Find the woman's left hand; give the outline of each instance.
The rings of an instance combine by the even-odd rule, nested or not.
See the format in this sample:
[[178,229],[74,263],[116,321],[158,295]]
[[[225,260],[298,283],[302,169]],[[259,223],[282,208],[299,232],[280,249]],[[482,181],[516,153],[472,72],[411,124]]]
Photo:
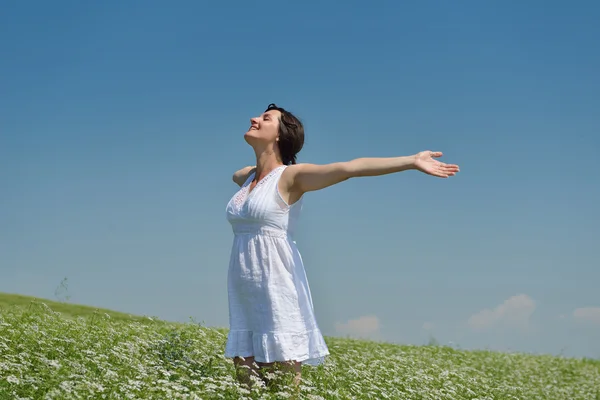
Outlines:
[[434,159],[442,156],[442,152],[437,151],[425,151],[415,154],[415,169],[430,175],[445,178],[453,176],[459,171],[458,165],[452,164],[447,164]]

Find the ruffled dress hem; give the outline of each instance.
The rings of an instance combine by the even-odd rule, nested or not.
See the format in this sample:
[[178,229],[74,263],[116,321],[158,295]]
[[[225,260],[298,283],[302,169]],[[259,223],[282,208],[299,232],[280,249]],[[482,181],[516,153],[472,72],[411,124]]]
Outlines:
[[225,351],[225,357],[231,358],[238,357],[254,357],[255,361],[263,363],[280,362],[293,360],[308,365],[316,366],[324,363],[326,356],[330,354],[319,328],[314,330],[303,332],[265,332],[261,333],[248,330],[230,330]]

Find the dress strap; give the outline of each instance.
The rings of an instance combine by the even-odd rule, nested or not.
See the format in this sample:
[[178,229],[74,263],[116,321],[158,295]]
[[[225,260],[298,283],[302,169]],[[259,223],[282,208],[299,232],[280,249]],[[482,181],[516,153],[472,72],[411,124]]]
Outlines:
[[287,166],[288,165],[280,165],[273,170],[264,178],[265,182],[265,184],[268,183],[271,185],[273,184],[277,185],[278,182],[281,176],[281,175]]

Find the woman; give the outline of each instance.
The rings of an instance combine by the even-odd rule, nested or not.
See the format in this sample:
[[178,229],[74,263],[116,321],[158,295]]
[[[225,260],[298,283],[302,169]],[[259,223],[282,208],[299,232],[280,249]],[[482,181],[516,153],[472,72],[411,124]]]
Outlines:
[[305,193],[322,189],[354,177],[375,176],[413,169],[435,176],[444,178],[455,175],[459,170],[457,165],[445,164],[433,159],[442,156],[441,152],[424,151],[415,155],[391,158],[361,158],[350,161],[320,165],[296,163],[296,155],[304,145],[304,131],[302,123],[291,113],[271,103],[261,117],[251,118],[251,126],[245,134],[245,140],[255,150],[256,166],[244,168],[234,173],[233,180],[241,187],[227,204],[226,213],[234,233],[234,238],[228,274],[228,287],[230,328],[225,353],[226,357],[234,358],[239,380],[250,384],[249,374],[242,373],[246,366],[246,371],[260,377],[262,368],[275,366],[291,368],[295,373],[295,384],[300,382],[302,364],[316,365],[321,363],[329,352],[316,321],[309,287],[300,254],[292,238]]

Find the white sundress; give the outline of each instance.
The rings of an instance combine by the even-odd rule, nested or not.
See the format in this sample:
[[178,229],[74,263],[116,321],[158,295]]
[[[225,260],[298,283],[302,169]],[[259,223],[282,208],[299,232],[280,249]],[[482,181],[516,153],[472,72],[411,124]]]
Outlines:
[[234,237],[228,273],[229,322],[230,328],[225,350],[226,358],[255,356],[255,361],[265,363],[294,360],[310,365],[322,364],[329,352],[316,320],[309,286],[301,256],[292,237],[301,209],[303,198],[290,206],[283,200],[278,189],[278,181],[286,166],[282,165],[270,172],[248,193],[250,184],[255,174],[251,174],[241,188],[229,201],[226,208],[226,215],[234,233]]

